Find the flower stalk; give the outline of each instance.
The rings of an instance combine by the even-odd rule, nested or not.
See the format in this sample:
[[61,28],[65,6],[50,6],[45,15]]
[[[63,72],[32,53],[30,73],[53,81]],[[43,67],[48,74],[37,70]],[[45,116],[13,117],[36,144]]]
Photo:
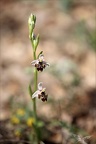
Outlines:
[[[38,90],[37,89],[37,85],[38,73],[36,68],[34,68],[34,91]],[[36,108],[36,99],[33,99],[33,109],[35,121],[36,123],[37,121]],[[36,58],[36,50],[33,55],[34,55],[34,61]],[[31,96],[32,96],[32,95],[31,94]]]
[[[39,43],[37,39],[35,39],[35,37],[33,33],[33,31],[35,27],[36,20],[36,16],[31,14],[29,17],[28,21],[29,31],[29,38],[31,41],[32,46],[33,50],[33,59],[36,60],[36,49],[38,45],[38,43]],[[36,99],[32,99],[33,107],[33,112],[35,124],[35,128],[34,126],[36,135],[37,143],[38,144],[39,144],[40,139],[39,136],[37,126],[37,120],[36,105]],[[34,91],[38,90],[37,89],[37,83],[38,73],[36,68],[34,68]],[[31,88],[31,85],[29,85],[29,93],[32,98],[32,96],[33,92]]]
[[[45,92],[45,88],[42,88],[42,83],[37,84],[39,83],[37,83],[38,79],[38,71],[41,71],[42,73],[43,69],[45,69],[46,66],[49,66],[49,62],[48,64],[44,59],[44,58],[42,50],[37,57],[36,55],[36,51],[39,43],[39,33],[36,37],[35,35],[33,31],[34,31],[36,20],[36,16],[31,14],[29,17],[28,21],[29,33],[29,39],[31,40],[31,44],[33,49],[33,61],[31,63],[34,67],[34,91],[32,91],[31,87],[31,83],[29,86],[29,93],[32,99],[33,106],[33,110],[34,120],[34,122],[35,120],[34,125],[36,136],[36,138],[37,144],[40,144],[40,132],[38,126],[37,116],[36,107],[36,97],[37,97],[43,101],[43,102],[46,101],[47,101],[47,99],[48,95]],[[38,88],[38,90],[36,89]],[[37,86],[38,84],[38,87]]]

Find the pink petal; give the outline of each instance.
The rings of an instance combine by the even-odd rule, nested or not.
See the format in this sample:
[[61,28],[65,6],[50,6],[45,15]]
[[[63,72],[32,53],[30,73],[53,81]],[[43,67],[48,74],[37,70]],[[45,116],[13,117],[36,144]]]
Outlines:
[[50,64],[46,62],[46,66],[50,66]]
[[32,96],[32,98],[38,97],[38,94],[40,94],[40,91],[38,89]]
[[38,88],[41,92],[42,88],[42,83],[41,81],[38,85]]
[[33,65],[38,64],[38,60],[35,60],[30,63]]

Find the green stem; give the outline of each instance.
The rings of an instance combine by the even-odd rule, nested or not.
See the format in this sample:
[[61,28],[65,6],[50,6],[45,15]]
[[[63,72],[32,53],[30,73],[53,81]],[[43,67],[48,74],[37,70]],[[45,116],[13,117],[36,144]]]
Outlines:
[[[38,90],[37,89],[37,81],[38,75],[37,70],[38,69],[34,68],[34,91]],[[33,101],[33,109],[35,121],[37,122],[36,107],[36,98],[34,98]],[[36,51],[33,51],[33,55],[35,61],[36,59]]]
[[[39,131],[37,125],[37,119],[36,106],[36,98],[34,98],[33,101],[33,112],[35,120],[35,129],[37,137],[37,143],[39,144],[40,136]],[[38,90],[37,89],[37,83],[38,77],[38,73],[36,68],[34,68],[34,91]],[[35,61],[36,59],[36,51],[33,51],[33,55]]]

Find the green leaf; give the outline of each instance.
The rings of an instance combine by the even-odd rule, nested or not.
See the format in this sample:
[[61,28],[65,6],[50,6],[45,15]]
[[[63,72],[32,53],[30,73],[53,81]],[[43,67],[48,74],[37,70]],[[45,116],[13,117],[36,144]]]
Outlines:
[[29,92],[31,98],[33,93],[32,90],[30,83],[28,88]]

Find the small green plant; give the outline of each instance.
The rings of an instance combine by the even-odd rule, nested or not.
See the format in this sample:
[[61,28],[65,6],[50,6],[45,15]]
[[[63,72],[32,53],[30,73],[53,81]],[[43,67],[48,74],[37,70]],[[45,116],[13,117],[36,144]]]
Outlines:
[[45,69],[48,65],[49,67],[49,63],[48,63],[44,60],[44,56],[42,50],[37,56],[36,51],[39,43],[39,39],[40,37],[38,33],[37,37],[34,33],[34,30],[36,22],[36,16],[32,14],[29,17],[28,21],[29,31],[29,38],[31,42],[32,46],[33,54],[33,59],[34,59],[31,63],[33,67],[34,65],[34,89],[31,88],[31,83],[30,81],[29,88],[29,93],[32,100],[33,109],[34,125],[34,132],[35,130],[37,144],[41,143],[40,142],[40,133],[38,125],[38,122],[36,110],[36,98],[38,98],[42,100],[43,102],[47,101],[47,98],[48,96],[45,91],[47,89],[42,87],[42,83],[41,81],[38,85],[38,71],[41,71],[42,73],[43,69]]
[[14,112],[14,113],[11,118],[11,122],[15,127],[14,134],[15,136],[20,138],[21,137],[22,137],[23,130],[24,132],[27,126],[28,128],[28,133],[27,130],[26,131],[28,134],[31,130],[31,129],[34,125],[35,120],[33,116],[31,110],[30,112],[28,108],[20,107],[21,108],[17,108]]

